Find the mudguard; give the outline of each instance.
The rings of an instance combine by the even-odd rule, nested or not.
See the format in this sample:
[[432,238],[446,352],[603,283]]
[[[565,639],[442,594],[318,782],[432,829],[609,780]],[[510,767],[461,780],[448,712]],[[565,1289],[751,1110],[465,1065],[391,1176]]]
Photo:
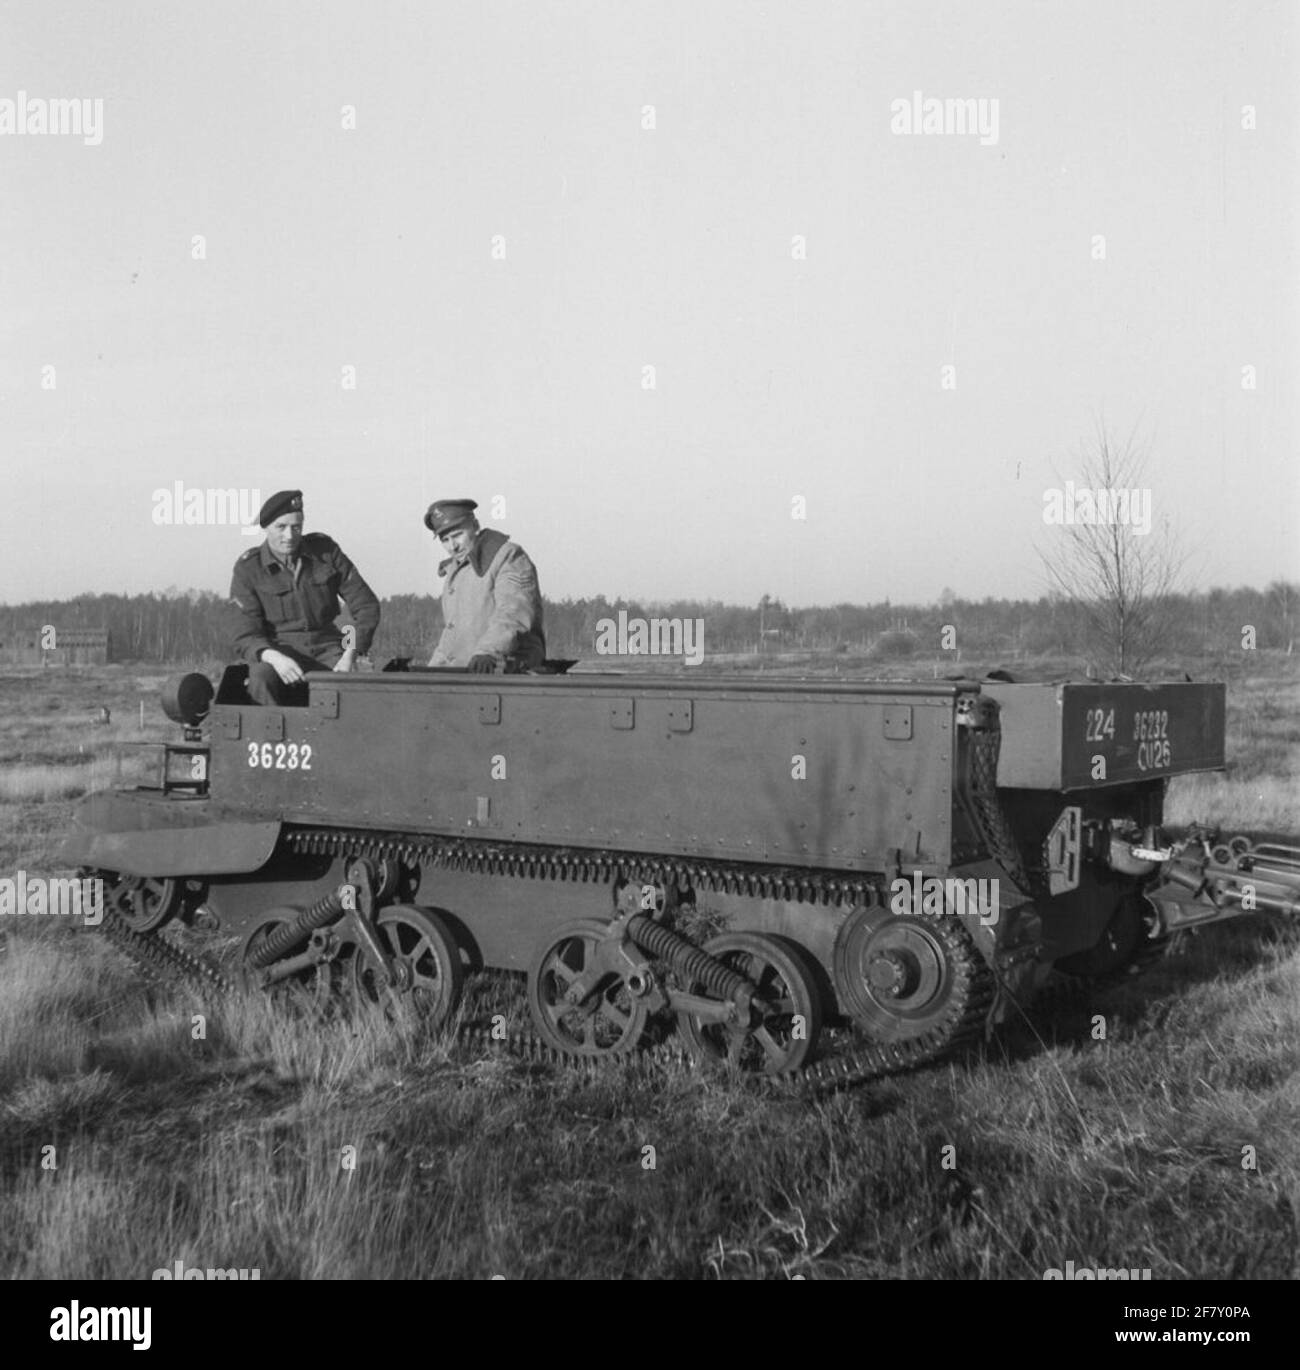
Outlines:
[[250,821],[225,817],[210,809],[206,801],[163,800],[156,791],[116,791],[89,796],[74,812],[73,828],[56,851],[56,858],[64,866],[85,866],[143,876],[202,876],[254,872],[265,864],[274,850],[283,825],[278,821]]

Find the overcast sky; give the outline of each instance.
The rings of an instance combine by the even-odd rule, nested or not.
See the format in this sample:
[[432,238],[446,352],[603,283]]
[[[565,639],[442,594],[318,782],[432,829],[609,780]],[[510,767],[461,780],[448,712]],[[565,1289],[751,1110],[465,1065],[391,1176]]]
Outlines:
[[[6,478],[1,600],[190,586],[226,592],[234,559],[255,541],[236,527],[158,526],[155,490],[303,487],[309,526],[334,534],[380,594],[437,590],[437,550],[421,521],[437,497],[502,498],[501,526],[533,554],[547,595],[617,594],[755,602],[765,591],[794,604],[1041,593],[1044,491],[1071,477],[1097,417],[1149,438],[1152,509],[1198,551],[1194,583],[1236,585],[1300,576],[1297,5],[1290,3],[813,3],[63,4],[32,0],[0,9],[0,224],[0,462]],[[896,132],[914,98],[984,100],[985,132]],[[24,100],[102,100],[93,138],[18,130]]]

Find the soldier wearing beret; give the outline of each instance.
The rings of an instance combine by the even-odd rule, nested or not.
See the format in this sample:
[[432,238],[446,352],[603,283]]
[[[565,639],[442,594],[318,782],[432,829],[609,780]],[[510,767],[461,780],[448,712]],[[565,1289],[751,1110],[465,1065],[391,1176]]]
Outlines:
[[478,673],[540,666],[545,658],[542,602],[535,568],[523,549],[501,532],[481,528],[473,512],[478,507],[474,500],[439,500],[430,505],[423,521],[450,554],[439,566],[439,575],[446,578],[442,596],[444,629],[429,664],[433,666],[463,667]]
[[[351,671],[358,656],[365,662],[381,616],[376,596],[338,544],[324,533],[303,534],[302,491],[290,490],[276,493],[262,505],[258,524],[268,532],[263,545],[245,552],[235,564],[230,595],[241,617],[234,643],[235,655],[249,663],[248,692],[256,704],[305,705],[307,700],[306,670]],[[356,645],[345,650],[342,633],[335,624],[342,599],[353,617]]]

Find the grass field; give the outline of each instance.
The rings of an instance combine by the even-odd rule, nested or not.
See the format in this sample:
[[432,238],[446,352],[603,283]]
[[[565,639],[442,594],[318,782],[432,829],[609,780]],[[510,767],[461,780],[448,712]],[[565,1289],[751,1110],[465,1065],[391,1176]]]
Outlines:
[[[410,1022],[299,1023],[272,1016],[261,1002],[151,991],[99,936],[49,920],[11,919],[0,930],[0,1277],[147,1278],[156,1267],[244,1268],[272,1278],[861,1277],[1038,1279],[1053,1266],[1146,1269],[1159,1278],[1300,1278],[1300,954],[1282,930],[1261,917],[1206,930],[1147,976],[1091,1003],[1051,999],[1026,1008],[972,1056],[810,1104],[774,1099],[722,1073],[612,1066],[590,1079],[456,1049]],[[116,775],[115,747],[140,736],[138,702],[146,701],[145,736],[170,735],[156,702],[163,672],[116,668],[0,677],[0,873],[46,871],[75,797]],[[1229,680],[1229,773],[1174,782],[1170,822],[1217,819],[1236,832],[1299,831],[1300,677],[1285,658]],[[469,1011],[521,1012],[518,991],[487,980]],[[122,763],[122,776],[144,773],[139,756]],[[92,721],[106,703],[113,722]]]

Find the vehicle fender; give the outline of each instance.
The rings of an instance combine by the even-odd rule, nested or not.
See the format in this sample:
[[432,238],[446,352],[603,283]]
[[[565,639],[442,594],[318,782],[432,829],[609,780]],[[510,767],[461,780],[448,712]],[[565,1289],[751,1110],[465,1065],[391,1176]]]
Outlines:
[[74,826],[55,853],[59,865],[120,871],[131,875],[195,877],[253,872],[265,865],[275,848],[283,825],[278,821],[252,821],[208,812],[206,805],[156,801],[132,796],[128,791],[90,796],[74,814]]

